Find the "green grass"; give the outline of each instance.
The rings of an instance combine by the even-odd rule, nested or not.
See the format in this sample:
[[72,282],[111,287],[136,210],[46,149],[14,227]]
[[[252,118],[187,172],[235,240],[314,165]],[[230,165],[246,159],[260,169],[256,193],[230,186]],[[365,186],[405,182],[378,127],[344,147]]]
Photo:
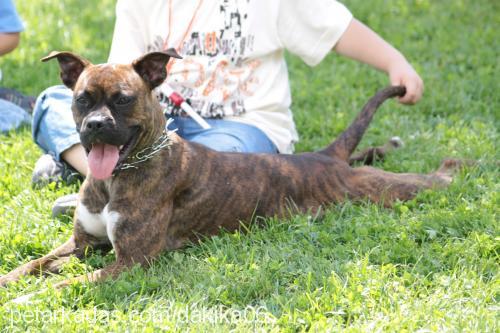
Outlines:
[[[363,141],[362,146],[381,143],[394,134],[402,137],[407,145],[378,166],[393,171],[427,172],[434,169],[445,155],[482,160],[481,165],[460,174],[447,191],[426,191],[410,202],[397,204],[393,210],[367,203],[359,205],[346,204],[331,207],[321,219],[301,215],[287,221],[269,220],[265,228],[253,228],[247,233],[222,234],[182,250],[164,254],[147,270],[135,269],[116,280],[98,285],[76,285],[57,293],[50,286],[64,277],[38,278],[30,277],[0,290],[0,329],[6,331],[120,331],[125,329],[150,332],[160,329],[179,331],[232,330],[283,331],[445,331],[498,332],[499,308],[499,173],[492,161],[499,160],[498,138],[500,99],[498,83],[500,45],[498,39],[500,4],[494,1],[356,0],[345,2],[354,14],[405,53],[426,82],[425,98],[415,107],[402,107],[391,101],[381,109]],[[114,17],[114,1],[33,0],[15,2],[27,25],[20,48],[0,60],[5,79],[0,83],[33,95],[59,82],[57,65],[40,63],[38,59],[55,49],[75,51],[98,63],[107,59]],[[32,189],[30,185],[31,170],[41,151],[32,143],[29,127],[0,137],[0,274],[41,255],[63,242],[71,234],[71,218],[50,218],[51,203],[60,195],[75,191],[76,187]],[[367,67],[333,55],[316,68],[309,68],[288,54],[294,100],[293,108],[301,139],[298,151],[318,149],[332,140],[353,118],[362,105],[375,90],[387,84],[387,77]],[[83,263],[73,262],[65,268],[65,277],[77,275],[113,260],[113,256],[95,255]],[[5,304],[9,299],[41,289],[46,289],[31,305]]]

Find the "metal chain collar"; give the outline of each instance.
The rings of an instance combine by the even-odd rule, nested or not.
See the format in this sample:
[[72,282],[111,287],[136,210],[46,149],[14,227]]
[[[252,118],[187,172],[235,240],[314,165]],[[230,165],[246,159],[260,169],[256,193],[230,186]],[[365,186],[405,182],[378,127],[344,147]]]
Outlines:
[[[177,129],[173,130],[169,130],[165,129],[162,134],[152,145],[145,148],[141,150],[134,155],[127,158],[128,163],[123,163],[119,168],[119,170],[125,170],[133,168],[134,169],[138,169],[137,165],[142,163],[150,159],[160,152],[163,148],[169,148],[172,142],[171,136]],[[167,127],[170,123],[170,121],[167,121]]]

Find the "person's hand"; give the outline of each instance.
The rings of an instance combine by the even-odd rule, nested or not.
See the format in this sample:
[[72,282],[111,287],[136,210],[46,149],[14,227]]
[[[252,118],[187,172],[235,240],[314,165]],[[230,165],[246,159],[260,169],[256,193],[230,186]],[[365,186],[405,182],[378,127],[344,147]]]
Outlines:
[[403,104],[414,104],[418,102],[421,98],[424,90],[424,85],[422,80],[418,74],[413,68],[405,59],[392,63],[388,71],[389,78],[392,85],[396,86],[399,85],[406,87],[406,94],[402,97],[398,98],[399,102]]

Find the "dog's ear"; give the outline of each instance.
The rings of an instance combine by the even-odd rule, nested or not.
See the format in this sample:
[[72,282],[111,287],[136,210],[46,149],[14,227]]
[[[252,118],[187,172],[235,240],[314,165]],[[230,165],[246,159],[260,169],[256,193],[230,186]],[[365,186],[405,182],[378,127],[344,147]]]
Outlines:
[[167,73],[166,66],[171,57],[182,59],[172,47],[162,52],[152,52],[145,55],[135,60],[132,64],[133,68],[150,87],[152,89],[160,85],[167,77]]
[[64,52],[52,51],[49,55],[41,59],[41,61],[45,62],[54,58],[57,58],[61,70],[60,75],[62,81],[68,88],[73,89],[80,75],[87,66],[91,64],[89,61],[81,57],[70,52]]

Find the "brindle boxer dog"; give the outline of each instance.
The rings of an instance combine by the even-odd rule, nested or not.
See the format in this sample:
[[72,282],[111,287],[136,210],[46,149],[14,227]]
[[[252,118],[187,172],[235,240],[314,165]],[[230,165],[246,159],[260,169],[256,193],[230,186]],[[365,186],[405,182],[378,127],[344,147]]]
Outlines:
[[25,264],[0,278],[0,285],[4,285],[28,274],[58,273],[71,256],[83,258],[89,249],[115,250],[116,262],[92,273],[59,283],[56,287],[63,287],[74,281],[97,281],[112,277],[136,264],[146,265],[163,251],[178,249],[199,235],[216,235],[221,228],[231,231],[239,228],[241,222],[249,223],[257,217],[285,217],[294,212],[316,213],[320,207],[348,200],[369,200],[389,207],[396,200],[407,200],[413,198],[419,190],[447,186],[451,181],[453,172],[461,163],[447,159],[436,172],[428,174],[396,174],[367,166],[353,167],[349,162],[358,161],[369,162],[377,157],[383,157],[386,147],[373,148],[351,157],[377,109],[387,98],[405,95],[405,87],[389,87],[380,91],[370,100],[347,130],[334,142],[324,149],[317,152],[289,155],[226,153],[217,152],[195,143],[185,141],[173,132],[165,130],[166,121],[161,107],[151,91],[165,80],[167,63],[171,57],[180,58],[174,50],[146,54],[129,65],[105,64],[94,65],[82,58],[69,52],[54,52],[41,60],[57,59],[60,65],[62,82],[74,92],[72,111],[82,144],[88,153],[89,174],[80,189],[80,201],[75,211],[73,234],[67,242],[43,257]]

